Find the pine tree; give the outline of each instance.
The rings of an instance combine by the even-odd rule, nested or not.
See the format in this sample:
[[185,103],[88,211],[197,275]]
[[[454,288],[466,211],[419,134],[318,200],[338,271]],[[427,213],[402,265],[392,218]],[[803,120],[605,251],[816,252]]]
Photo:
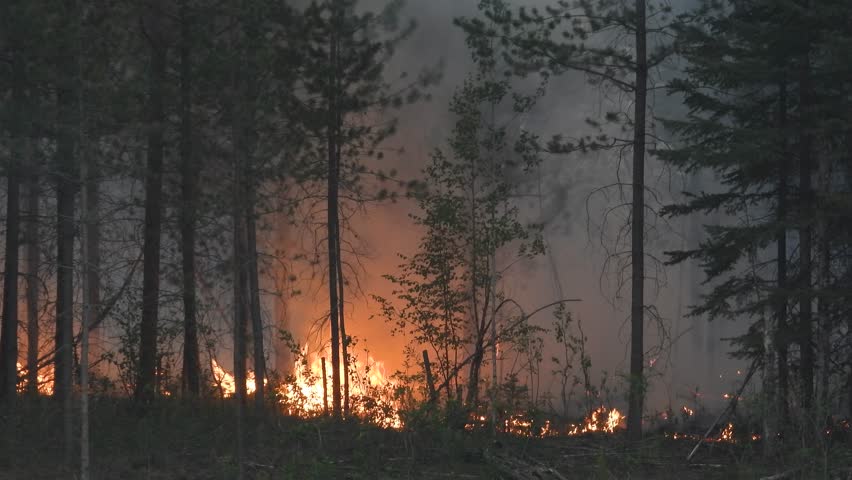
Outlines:
[[135,392],[136,399],[149,402],[158,390],[158,348],[157,343],[159,310],[162,219],[162,196],[164,149],[164,130],[166,126],[165,97],[166,93],[167,45],[164,2],[153,2],[144,13],[143,22],[149,54],[149,68],[147,107],[148,124],[146,173],[145,182],[145,207],[142,312],[139,353],[139,369]]
[[[763,355],[764,391],[767,400],[765,416],[765,454],[776,453],[775,436],[784,429],[790,392],[787,383],[788,358],[787,346],[793,338],[798,343],[799,403],[801,409],[797,419],[806,436],[812,436],[815,363],[812,306],[819,294],[813,282],[814,220],[823,216],[815,211],[815,198],[830,196],[830,192],[813,192],[814,159],[824,154],[825,145],[817,145],[816,141],[832,143],[838,135],[827,127],[838,119],[819,120],[816,113],[835,101],[843,102],[826,79],[835,68],[819,54],[832,37],[832,20],[822,12],[843,9],[838,2],[773,2],[756,0],[719,5],[709,1],[685,18],[679,30],[678,50],[689,63],[682,78],[671,82],[672,91],[682,95],[690,111],[686,119],[665,122],[680,138],[681,146],[659,154],[672,165],[687,171],[706,169],[715,172],[721,183],[713,191],[692,192],[688,202],[668,208],[671,215],[685,215],[695,212],[724,211],[732,220],[722,225],[707,227],[708,239],[690,250],[671,254],[672,263],[694,258],[701,261],[708,279],[721,279],[693,311],[715,317],[744,317],[754,320],[750,333],[738,341],[741,355]],[[797,231],[795,272],[788,274],[788,234]],[[825,245],[818,249],[820,269],[830,264],[831,246]],[[799,303],[799,320],[787,322],[790,303]],[[821,331],[823,355],[828,353],[830,332]],[[791,176],[798,179],[798,188],[792,189]],[[826,235],[826,224],[817,240]],[[762,342],[754,336],[762,332]]]
[[[667,22],[672,8],[665,2],[602,0],[596,2],[560,0],[541,9],[534,7],[510,10],[503,0],[488,0],[480,3],[480,11],[493,26],[489,26],[481,19],[461,19],[456,21],[473,37],[478,39],[479,48],[488,48],[489,42],[496,41],[510,46],[507,56],[519,74],[527,75],[531,72],[548,75],[576,72],[586,74],[592,84],[614,89],[630,99],[633,111],[607,114],[606,122],[622,122],[633,132],[629,140],[610,139],[605,135],[585,137],[578,143],[565,142],[559,136],[548,146],[551,153],[567,153],[605,148],[629,149],[632,153],[632,197],[629,203],[631,240],[629,245],[631,286],[630,319],[631,331],[627,430],[632,442],[641,439],[641,424],[646,386],[644,371],[644,331],[647,308],[645,290],[646,203],[645,166],[647,137],[649,133],[647,118],[648,78],[650,71],[660,65],[671,53],[666,41],[653,50],[648,48],[648,38],[659,39],[671,29]],[[632,50],[614,48],[609,42],[615,31],[630,38]]]
[[[309,148],[305,155],[309,160],[307,170],[324,181],[327,198],[325,226],[329,304],[329,321],[331,345],[333,416],[340,417],[347,402],[341,391],[347,380],[341,378],[341,370],[346,370],[348,339],[342,335],[340,320],[342,292],[345,285],[341,244],[340,198],[342,190],[355,199],[378,198],[364,193],[360,179],[367,171],[361,156],[379,156],[377,146],[396,130],[394,120],[375,125],[370,123],[368,114],[380,109],[388,109],[420,99],[419,89],[434,79],[428,75],[418,77],[409,84],[392,91],[383,77],[385,63],[393,53],[394,46],[409,34],[413,25],[400,29],[394,21],[401,4],[394,1],[378,13],[359,13],[356,0],[327,0],[313,3],[303,12],[302,26],[293,45],[294,51],[302,52],[299,61],[304,72],[300,81],[307,97],[296,100],[296,117],[305,119],[304,129],[323,141]],[[325,164],[319,168],[319,158]]]

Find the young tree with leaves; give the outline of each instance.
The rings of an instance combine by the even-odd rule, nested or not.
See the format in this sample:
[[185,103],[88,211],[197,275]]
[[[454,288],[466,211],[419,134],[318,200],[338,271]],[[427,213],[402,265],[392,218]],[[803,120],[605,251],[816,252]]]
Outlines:
[[[413,343],[433,349],[441,383],[438,390],[446,388],[448,402],[452,399],[451,386],[461,393],[459,375],[467,368],[465,403],[468,409],[478,408],[482,368],[488,347],[495,348],[498,342],[511,343],[527,326],[524,315],[502,323],[499,316],[518,305],[502,291],[500,278],[508,267],[501,268],[496,264],[497,254],[516,248],[518,259],[529,258],[544,251],[538,226],[524,224],[514,199],[520,188],[517,178],[537,167],[539,148],[533,137],[523,131],[516,138],[512,134],[517,118],[531,109],[541,90],[529,95],[516,92],[506,78],[501,78],[495,51],[474,48],[475,70],[453,97],[450,110],[457,118],[449,143],[449,153],[437,149],[424,172],[424,190],[416,197],[421,214],[411,216],[425,231],[417,252],[411,256],[402,256],[401,274],[384,276],[396,285],[395,300],[378,297],[386,320],[396,325],[394,332],[410,336]],[[496,393],[495,376],[492,371],[492,404]]]
[[325,243],[328,261],[326,274],[329,296],[329,319],[331,348],[332,410],[334,417],[342,416],[349,402],[344,390],[348,379],[348,337],[341,325],[341,310],[345,283],[342,241],[341,192],[354,201],[361,202],[379,198],[363,191],[362,176],[369,172],[364,162],[366,157],[378,156],[377,147],[394,132],[396,123],[393,119],[375,123],[374,113],[420,99],[419,89],[429,84],[435,76],[423,75],[395,90],[384,79],[384,68],[394,51],[394,47],[412,31],[413,23],[401,28],[396,21],[402,2],[392,2],[377,13],[358,13],[357,0],[327,0],[313,3],[304,12],[302,25],[293,48],[303,52],[300,61],[302,74],[299,83],[304,87],[305,96],[296,102],[296,116],[304,119],[304,129],[321,141],[309,147],[304,154],[309,165],[306,170],[315,172],[314,178],[324,181],[326,192],[325,225]]

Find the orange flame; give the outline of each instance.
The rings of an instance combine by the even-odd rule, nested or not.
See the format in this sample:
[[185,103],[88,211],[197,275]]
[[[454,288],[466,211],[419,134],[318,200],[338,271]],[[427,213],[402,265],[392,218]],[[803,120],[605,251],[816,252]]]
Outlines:
[[[391,394],[397,387],[396,383],[387,377],[383,362],[368,357],[367,362],[363,363],[355,359],[350,364],[350,396],[353,414],[364,418],[383,427],[402,428],[402,423],[398,413],[398,404]],[[301,359],[295,362],[295,376],[293,381],[281,385],[277,390],[281,406],[288,414],[305,418],[319,416],[325,414],[325,404],[323,400],[322,359],[326,351],[309,354],[307,344],[302,350]],[[235,383],[233,375],[224,370],[213,358],[211,364],[215,387],[220,388],[225,398],[235,395]],[[330,407],[332,403],[332,373],[330,365],[326,365],[327,402]],[[256,389],[254,372],[248,370],[246,384],[247,393],[252,394]],[[341,377],[345,374],[341,365]]]
[[[221,389],[222,393],[224,397],[233,397],[236,393],[236,383],[233,375],[224,370],[215,359],[211,359],[211,368],[214,379],[213,386]],[[254,371],[248,370],[246,377],[246,389],[248,394],[253,394],[256,389]],[[264,385],[267,383],[264,379]]]
[[[398,413],[398,403],[393,397],[392,393],[398,385],[387,376],[384,363],[368,356],[366,363],[353,358],[350,364],[350,397],[353,414],[366,418],[381,426],[393,428],[402,428],[402,423]],[[307,344],[302,349],[301,359],[295,362],[295,382],[283,385],[279,391],[282,396],[282,403],[290,414],[300,416],[316,416],[324,414],[325,404],[332,405],[332,369],[330,363],[326,364],[326,373],[327,397],[324,402],[323,396],[322,359],[331,356],[327,348],[320,352],[309,354]],[[346,373],[341,363],[340,367],[341,379]],[[370,399],[369,406],[358,400]]]
[[583,425],[570,425],[568,433],[571,436],[594,432],[612,433],[619,427],[625,418],[621,412],[615,408],[609,410],[605,407],[601,406],[590,413],[584,420]]
[[[37,389],[40,394],[49,396],[54,393],[53,366],[48,366],[41,370],[47,370],[43,374],[41,371],[37,373]],[[19,377],[24,375],[24,366],[19,362],[16,363]],[[25,391],[26,387],[25,385],[18,385],[18,391],[21,392]]]

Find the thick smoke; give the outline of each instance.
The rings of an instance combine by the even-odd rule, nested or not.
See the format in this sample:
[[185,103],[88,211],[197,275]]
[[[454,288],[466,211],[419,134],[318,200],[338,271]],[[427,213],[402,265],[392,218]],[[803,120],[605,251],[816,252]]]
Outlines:
[[[564,297],[583,299],[569,306],[576,319],[582,320],[592,364],[593,382],[598,384],[606,371],[611,388],[625,385],[618,375],[628,370],[629,310],[629,284],[620,289],[616,266],[606,269],[611,230],[601,224],[604,212],[622,200],[616,190],[593,193],[601,187],[630,176],[629,165],[620,163],[613,153],[582,156],[547,157],[540,171],[541,198],[522,206],[533,222],[545,221],[548,255],[518,269],[508,280],[507,288],[528,310]],[[666,348],[647,357],[653,373],[649,409],[677,408],[692,401],[692,392],[698,389],[705,405],[719,405],[738,379],[737,371],[745,366],[727,357],[728,345],[723,339],[741,333],[744,325],[686,317],[688,307],[696,302],[702,290],[703,274],[696,265],[687,264],[673,267],[647,268],[656,277],[648,283],[646,302],[659,310],[659,322],[673,342],[662,341],[656,323],[649,321],[646,344],[650,347],[664,343]],[[442,145],[454,123],[448,112],[448,101],[471,67],[462,32],[451,24],[454,17],[476,15],[476,2],[452,0],[410,1],[403,11],[420,25],[412,37],[400,47],[389,72],[415,72],[442,59],[446,66],[441,84],[431,90],[433,100],[408,107],[400,113],[400,132],[387,143],[388,150],[400,149],[400,153],[386,156],[386,169],[397,169],[400,178],[416,178],[432,150]],[[354,219],[354,228],[366,248],[358,285],[364,293],[390,296],[391,285],[380,276],[395,271],[399,260],[396,253],[413,253],[420,235],[407,216],[413,205],[404,200],[397,203],[371,207]],[[524,122],[524,127],[546,136],[559,133],[569,137],[591,132],[585,120],[608,108],[598,89],[589,86],[582,74],[568,74],[551,80],[546,96]],[[375,358],[383,359],[390,370],[401,368],[404,339],[390,337],[383,319],[369,317],[377,310],[367,295],[348,295],[347,329],[363,341],[356,349],[366,346]],[[302,342],[308,337],[309,326],[328,309],[324,290],[304,288],[301,294],[287,300],[286,316],[289,327]],[[649,239],[651,251],[662,256],[662,251],[695,245],[702,236],[701,224],[720,220],[693,218],[670,224],[659,221]],[[700,187],[700,178],[687,179],[649,160],[647,179],[667,199],[677,198],[682,189]],[[550,359],[557,346],[546,340],[541,385],[544,390],[558,386]],[[675,100],[655,98],[656,113],[678,115]],[[548,313],[542,313],[535,322],[548,328],[554,318]],[[618,404],[623,403],[623,391],[616,391],[611,398]],[[383,3],[376,0],[364,3],[366,8]],[[616,227],[624,218],[610,218]]]

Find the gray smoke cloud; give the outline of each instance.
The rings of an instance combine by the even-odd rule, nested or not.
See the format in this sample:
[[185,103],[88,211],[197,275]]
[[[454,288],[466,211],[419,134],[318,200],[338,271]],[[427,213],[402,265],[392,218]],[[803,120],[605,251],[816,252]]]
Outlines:
[[[569,306],[575,317],[582,320],[595,383],[607,372],[612,386],[624,386],[617,374],[628,370],[629,291],[620,292],[618,276],[606,267],[611,230],[601,226],[604,212],[621,200],[617,191],[595,194],[595,190],[629,176],[629,164],[621,164],[611,152],[580,156],[555,156],[546,158],[539,174],[542,197],[522,206],[532,221],[545,221],[548,255],[516,270],[507,281],[507,290],[530,310],[564,296],[583,300]],[[649,282],[646,303],[656,306],[668,336],[676,339],[665,351],[648,355],[653,376],[649,400],[650,411],[690,404],[693,390],[700,390],[704,404],[715,407],[724,401],[722,394],[733,391],[744,365],[727,357],[728,344],[721,339],[741,333],[745,323],[713,322],[684,316],[701,292],[702,272],[694,265],[687,264],[648,270],[657,279]],[[415,178],[435,148],[442,145],[454,123],[448,111],[449,99],[472,67],[462,32],[452,24],[453,17],[477,15],[477,0],[410,0],[403,11],[419,23],[415,34],[400,47],[389,72],[415,72],[442,59],[446,66],[441,84],[431,90],[432,101],[407,107],[400,115],[400,132],[388,142],[388,147],[403,149],[404,154],[387,156],[387,169],[396,168],[401,178]],[[391,285],[380,276],[391,272],[399,262],[396,253],[413,253],[420,235],[407,216],[414,205],[405,201],[372,207],[356,219],[355,227],[370,252],[362,260],[361,288],[366,292],[389,296]],[[546,96],[524,121],[524,127],[545,137],[554,134],[577,136],[591,132],[584,120],[608,108],[598,89],[589,85],[581,74],[567,74],[551,80]],[[388,328],[379,318],[369,319],[376,306],[363,296],[351,299],[347,322],[348,330],[364,340],[374,357],[384,359],[389,371],[400,367],[405,339],[388,337]],[[650,251],[660,255],[663,250],[693,245],[701,238],[701,223],[714,219],[680,219],[671,225],[659,223],[657,235],[649,235]],[[319,317],[327,307],[322,295],[304,294],[291,300],[287,314],[298,337],[308,330],[298,324]],[[691,180],[667,171],[651,158],[648,167],[648,181],[668,199],[675,199]],[[557,388],[549,358],[557,352],[550,335],[546,337],[541,385],[544,390]],[[676,99],[666,99],[660,91],[653,100],[656,113],[669,116],[681,113]],[[657,328],[649,323],[646,343],[650,346],[662,343]],[[535,322],[548,328],[553,317],[544,313]],[[364,2],[365,10],[384,4],[379,0]],[[616,405],[624,405],[622,390],[612,397]],[[689,2],[672,2],[676,8],[685,8]],[[546,5],[545,0],[534,0],[526,5]]]

